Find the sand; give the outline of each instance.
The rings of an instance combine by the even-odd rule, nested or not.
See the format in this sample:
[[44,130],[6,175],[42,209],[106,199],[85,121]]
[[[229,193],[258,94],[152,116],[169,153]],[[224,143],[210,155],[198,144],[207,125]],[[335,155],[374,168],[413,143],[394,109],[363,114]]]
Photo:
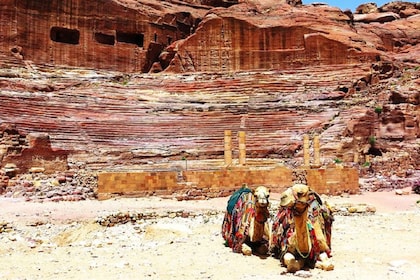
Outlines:
[[[332,235],[333,260],[335,267],[334,271],[311,270],[296,274],[288,274],[277,259],[270,257],[264,259],[256,256],[243,256],[224,246],[220,231],[227,197],[198,201],[180,201],[156,198],[120,198],[102,201],[58,202],[32,203],[21,199],[0,197],[1,221],[9,223],[10,231],[0,233],[0,279],[295,279],[306,277],[313,279],[420,279],[420,209],[417,205],[420,198],[418,194],[397,195],[393,192],[373,192],[343,197],[327,197],[330,204],[336,205],[365,203],[376,207],[377,211],[372,215],[335,216]],[[98,217],[118,211],[156,212],[161,213],[178,210],[188,211],[198,215],[188,218],[170,217],[117,225],[113,227],[104,227],[95,222]],[[272,194],[273,205],[278,202],[279,194]],[[201,214],[211,211],[212,215]]]

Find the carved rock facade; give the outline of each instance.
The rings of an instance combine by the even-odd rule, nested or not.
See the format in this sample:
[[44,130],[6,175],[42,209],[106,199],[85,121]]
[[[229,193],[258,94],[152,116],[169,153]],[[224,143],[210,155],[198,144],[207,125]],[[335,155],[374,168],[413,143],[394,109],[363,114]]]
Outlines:
[[[229,71],[279,69],[316,65],[353,64],[376,61],[403,43],[417,44],[419,39],[417,35],[419,22],[418,17],[405,15],[400,19],[400,11],[410,11],[410,15],[419,12],[417,5],[384,6],[384,11],[378,14],[349,14],[325,5],[302,6],[300,1],[249,1],[238,4],[234,2],[212,1],[171,2],[144,0],[85,1],[79,0],[66,1],[52,0],[42,1],[16,0],[5,0],[0,5],[0,51],[15,58],[42,64],[63,65],[130,72],[159,72],[164,70],[175,72]],[[367,26],[356,22],[392,22],[387,26]]]
[[184,38],[190,34],[198,18],[201,18],[208,9],[195,4],[179,5],[170,2],[150,1],[107,1],[103,0],[91,1],[75,0],[69,1],[51,0],[41,1],[19,0],[8,0],[0,2],[0,33],[2,37],[0,51],[20,56],[23,59],[39,63],[114,70],[129,72],[147,72],[150,68],[152,63],[163,49],[174,41]]

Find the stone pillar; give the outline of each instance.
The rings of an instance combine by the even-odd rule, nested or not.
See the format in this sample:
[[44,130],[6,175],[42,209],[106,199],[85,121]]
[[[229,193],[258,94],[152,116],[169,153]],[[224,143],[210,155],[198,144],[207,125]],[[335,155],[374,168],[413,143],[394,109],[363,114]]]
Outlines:
[[305,134],[304,136],[303,143],[303,147],[304,165],[305,167],[309,167],[310,165],[310,159],[309,142],[309,136]]
[[357,149],[355,152],[354,150],[354,155],[353,162],[358,164],[359,162],[359,154]]
[[315,167],[319,167],[321,166],[320,157],[320,142],[319,135],[315,135],[313,140],[314,158],[314,163]]
[[232,137],[231,130],[225,130],[224,133],[224,157],[225,165],[229,166],[230,165],[232,164]]
[[245,131],[239,131],[239,164],[241,165],[245,165],[246,161],[246,135]]

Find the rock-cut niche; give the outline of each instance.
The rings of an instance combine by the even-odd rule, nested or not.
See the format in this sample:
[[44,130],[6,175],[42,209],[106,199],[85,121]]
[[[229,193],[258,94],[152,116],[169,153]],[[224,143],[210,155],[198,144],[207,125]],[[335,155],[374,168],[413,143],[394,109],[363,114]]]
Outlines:
[[63,43],[76,45],[79,44],[80,36],[80,34],[79,30],[75,29],[70,29],[59,27],[52,27],[50,31],[50,37],[52,41]]
[[115,45],[115,37],[114,35],[110,35],[101,33],[95,33],[94,36],[95,39],[98,43],[108,45]]
[[126,33],[117,31],[116,34],[116,38],[118,42],[133,44],[134,44],[140,47],[143,47],[144,41],[144,36],[143,34],[133,33]]
[[[116,36],[100,33],[94,33],[94,37],[97,42],[102,44],[111,45],[115,45],[115,41],[122,43],[133,44],[139,47],[143,47],[144,43],[144,35],[137,33],[129,33],[117,31]],[[50,31],[50,36],[51,40],[56,42],[76,45],[79,44],[80,36],[80,31],[76,29],[71,29],[59,27],[52,27]]]

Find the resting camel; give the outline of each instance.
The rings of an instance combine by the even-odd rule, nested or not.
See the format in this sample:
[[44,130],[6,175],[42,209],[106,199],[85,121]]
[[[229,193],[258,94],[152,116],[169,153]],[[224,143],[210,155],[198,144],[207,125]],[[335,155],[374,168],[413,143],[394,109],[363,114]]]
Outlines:
[[263,186],[258,187],[253,191],[245,186],[238,190],[230,197],[222,226],[222,235],[225,241],[226,246],[229,246],[234,252],[249,255],[253,253],[259,255],[266,255],[269,249],[268,243],[270,239],[270,227],[268,222],[269,214],[268,208],[269,204],[269,189]]
[[292,273],[307,267],[312,268],[316,267],[326,270],[332,270],[334,267],[329,258],[331,257],[331,230],[333,219],[331,212],[328,205],[322,201],[318,194],[311,190],[307,185],[300,184],[296,184],[281,194],[280,208],[274,220],[272,231],[272,250],[275,256],[279,257],[282,263],[287,267],[287,271]]

